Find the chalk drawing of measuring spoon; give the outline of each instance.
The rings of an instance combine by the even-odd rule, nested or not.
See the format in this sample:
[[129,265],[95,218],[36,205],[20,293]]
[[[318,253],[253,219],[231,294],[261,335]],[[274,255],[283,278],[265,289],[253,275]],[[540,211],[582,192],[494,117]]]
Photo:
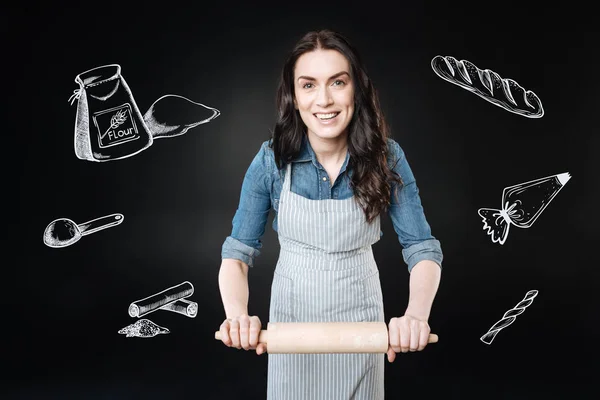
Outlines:
[[82,236],[97,232],[104,229],[118,225],[124,220],[124,216],[117,213],[98,218],[84,223],[78,224],[67,218],[60,218],[53,221],[47,226],[44,232],[43,240],[46,245],[53,248],[61,248],[71,245],[80,240]]

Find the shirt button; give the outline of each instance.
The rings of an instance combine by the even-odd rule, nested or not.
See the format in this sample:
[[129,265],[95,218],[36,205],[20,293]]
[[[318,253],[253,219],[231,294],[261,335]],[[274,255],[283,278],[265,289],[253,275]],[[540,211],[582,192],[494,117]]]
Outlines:
[[328,179],[325,177],[322,178],[324,182],[325,181]]

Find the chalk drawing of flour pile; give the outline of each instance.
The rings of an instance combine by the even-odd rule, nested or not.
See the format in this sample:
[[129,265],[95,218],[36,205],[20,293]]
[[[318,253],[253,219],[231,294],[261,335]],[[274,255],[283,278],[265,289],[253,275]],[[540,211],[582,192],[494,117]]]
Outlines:
[[[185,299],[194,293],[194,286],[190,282],[186,281],[182,283],[140,300],[135,301],[130,304],[128,311],[130,317],[141,317],[158,310],[164,310],[174,312],[190,318],[195,318],[198,310],[198,303]],[[169,329],[158,325],[147,319],[141,319],[119,330],[118,333],[131,337],[151,338],[158,335],[171,333]]]
[[143,116],[140,111],[131,91],[121,73],[121,67],[117,63],[91,69],[76,76],[75,81],[79,86],[68,100],[72,103],[78,100],[75,124],[75,154],[79,159],[96,162],[110,161],[127,158],[139,153],[152,145],[154,140],[160,138],[169,138],[185,134],[188,130],[211,121],[220,115],[220,111],[177,95],[165,95],[156,100]]
[[167,334],[171,332],[168,329],[160,326],[147,319],[141,319],[135,323],[123,328],[118,331],[119,334],[124,334],[128,337],[138,337],[147,338],[156,336],[160,334]]

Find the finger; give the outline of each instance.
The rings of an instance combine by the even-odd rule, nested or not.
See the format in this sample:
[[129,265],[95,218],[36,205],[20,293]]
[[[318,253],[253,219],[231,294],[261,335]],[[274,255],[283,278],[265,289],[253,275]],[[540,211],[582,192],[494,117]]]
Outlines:
[[419,344],[418,351],[422,351],[427,345],[428,344],[430,331],[429,327],[424,328],[426,329],[421,329],[419,339]]
[[224,344],[229,347],[231,347],[232,343],[229,332],[230,325],[229,320],[226,320],[221,324],[220,329],[221,339]]
[[419,345],[420,335],[420,321],[416,320],[412,320],[410,324],[410,332],[409,349],[412,353],[413,352],[417,351]]
[[232,344],[232,346],[237,348],[239,349],[241,348],[240,341],[240,334],[239,330],[240,326],[239,322],[237,319],[233,319],[230,323],[230,328],[229,333],[231,338]]
[[267,352],[267,349],[266,344],[262,343],[259,343],[257,346],[256,351],[258,355],[260,355]]
[[390,346],[387,351],[387,357],[389,362],[392,363],[394,362],[396,355],[396,353],[391,346]]
[[255,348],[258,346],[258,342],[259,336],[261,329],[261,323],[258,317],[251,317],[250,320],[249,343],[250,348]]
[[410,328],[408,320],[404,318],[400,319],[399,329],[400,335],[400,346],[401,352],[406,353],[409,351],[410,343]]
[[249,337],[250,325],[250,321],[249,316],[245,315],[240,317],[239,318],[239,322],[240,326],[239,329],[240,343],[241,347],[245,350],[249,350]]
[[389,334],[388,332],[389,340],[389,344],[393,351],[397,353],[401,351],[400,346],[400,334],[397,323],[397,319],[396,318],[392,318],[389,323]]

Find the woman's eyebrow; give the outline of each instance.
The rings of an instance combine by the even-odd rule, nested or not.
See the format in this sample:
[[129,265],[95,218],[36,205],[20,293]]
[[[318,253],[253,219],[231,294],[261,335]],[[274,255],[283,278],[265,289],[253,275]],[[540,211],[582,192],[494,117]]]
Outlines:
[[[345,71],[341,71],[331,76],[328,80],[331,80],[339,77],[343,75],[350,75]],[[303,79],[308,80],[316,80],[315,78],[308,76],[303,75],[298,77],[297,80]]]

